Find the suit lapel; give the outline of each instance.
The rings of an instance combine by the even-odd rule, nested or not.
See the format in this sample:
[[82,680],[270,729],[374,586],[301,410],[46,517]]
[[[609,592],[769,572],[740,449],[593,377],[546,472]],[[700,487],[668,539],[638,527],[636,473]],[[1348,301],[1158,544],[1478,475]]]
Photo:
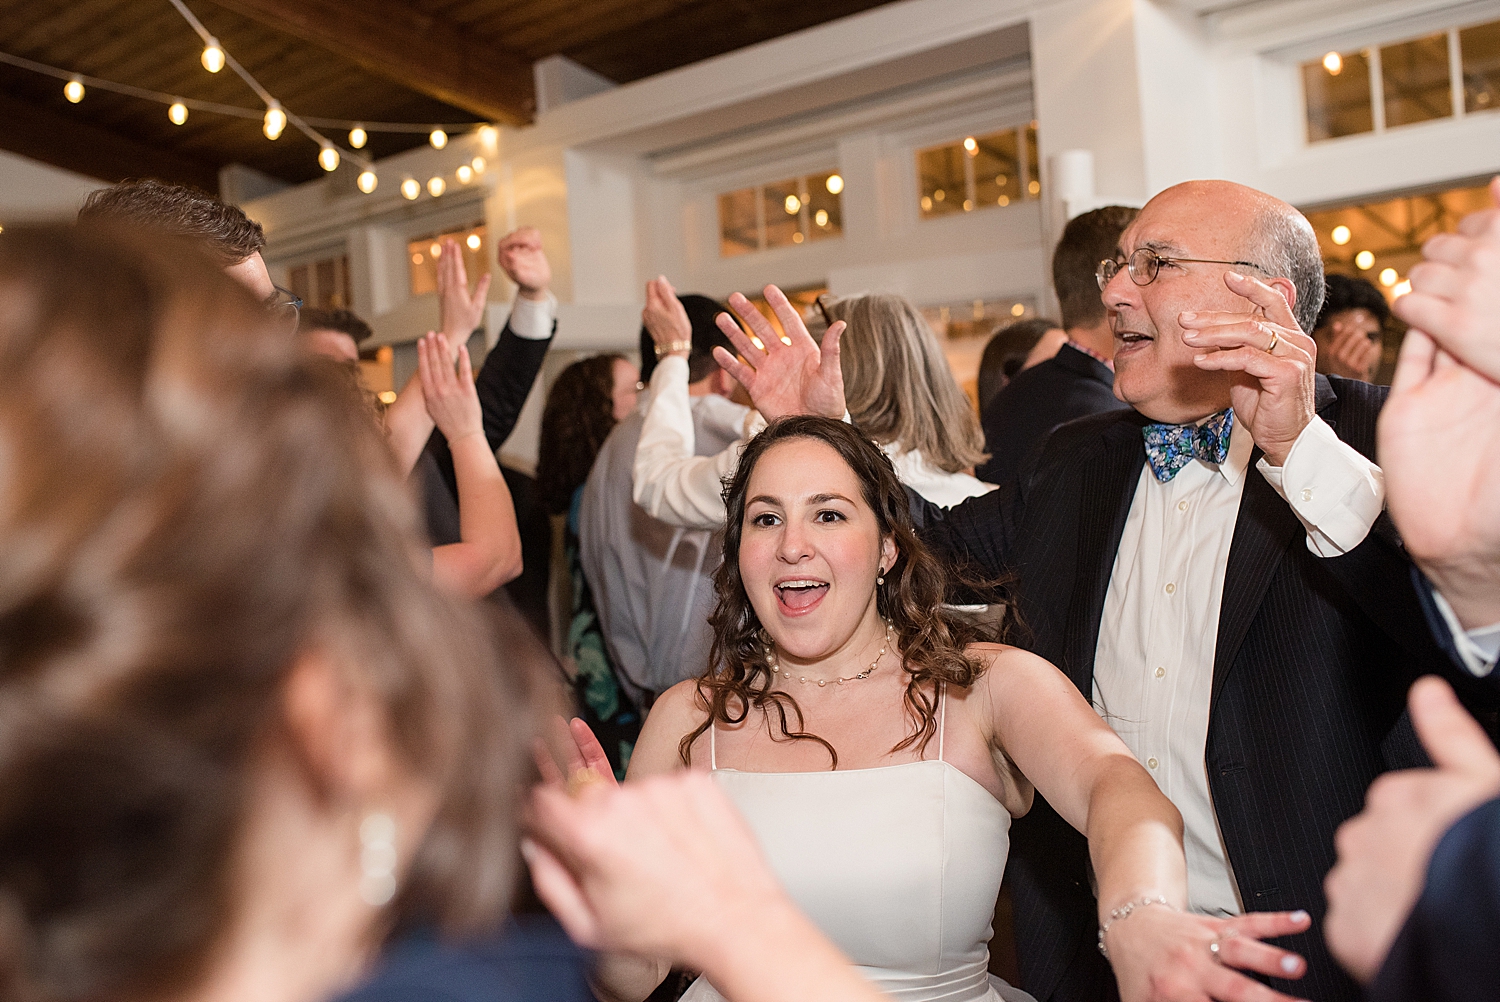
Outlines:
[[1255,466],[1262,454],[1258,447],[1252,454],[1226,566],[1215,652],[1210,706],[1216,703],[1240,647],[1257,613],[1273,575],[1291,545],[1302,537],[1302,526],[1291,509]]
[[[1263,452],[1257,447],[1252,453],[1246,473],[1247,478],[1226,567],[1211,689],[1211,707],[1217,702],[1240,647],[1254,619],[1277,567],[1292,545],[1305,538],[1302,526],[1289,505],[1256,468]],[[1315,410],[1331,428],[1337,428],[1338,400],[1326,375],[1315,376]]]
[[1114,562],[1145,457],[1141,428],[1147,421],[1133,410],[1123,415],[1121,420],[1108,426],[1101,435],[1102,455],[1100,462],[1088,464],[1082,476],[1077,561],[1074,590],[1069,606],[1067,629],[1066,672],[1086,698],[1092,699],[1092,679],[1103,607]]

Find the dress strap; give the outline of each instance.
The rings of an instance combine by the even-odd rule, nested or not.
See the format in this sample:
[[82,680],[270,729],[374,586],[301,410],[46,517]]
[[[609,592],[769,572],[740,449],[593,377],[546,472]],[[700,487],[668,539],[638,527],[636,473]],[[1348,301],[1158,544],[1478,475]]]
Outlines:
[[946,682],[940,682],[938,691],[939,707],[939,714],[938,733],[939,738],[938,761],[943,761],[944,744],[946,713]]
[[716,747],[715,736],[716,728],[712,720],[710,722],[709,732],[710,736],[710,751],[711,769],[716,771]]

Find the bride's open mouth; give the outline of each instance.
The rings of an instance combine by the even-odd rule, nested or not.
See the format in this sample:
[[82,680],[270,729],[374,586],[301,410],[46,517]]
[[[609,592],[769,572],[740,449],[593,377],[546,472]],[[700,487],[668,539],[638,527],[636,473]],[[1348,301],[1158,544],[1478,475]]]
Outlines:
[[805,614],[818,605],[829,590],[828,582],[811,578],[792,578],[777,582],[774,587],[778,602],[784,612],[793,615]]

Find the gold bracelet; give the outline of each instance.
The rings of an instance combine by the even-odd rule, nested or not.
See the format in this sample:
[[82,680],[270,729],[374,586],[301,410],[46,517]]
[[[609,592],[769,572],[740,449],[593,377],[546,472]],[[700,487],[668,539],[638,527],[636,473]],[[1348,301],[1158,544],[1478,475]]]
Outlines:
[[686,351],[691,351],[692,343],[689,339],[682,341],[673,341],[666,344],[657,343],[655,346],[655,356],[659,360],[666,356],[677,352]]

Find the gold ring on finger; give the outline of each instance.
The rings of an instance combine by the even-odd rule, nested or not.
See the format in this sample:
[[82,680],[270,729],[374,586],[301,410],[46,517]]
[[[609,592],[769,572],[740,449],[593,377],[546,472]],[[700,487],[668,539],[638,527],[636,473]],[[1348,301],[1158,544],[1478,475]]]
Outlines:
[[573,770],[568,777],[566,786],[568,795],[575,798],[580,795],[583,790],[603,782],[602,777],[591,767],[584,766]]
[[1265,350],[1268,354],[1274,354],[1275,349],[1279,343],[1279,332],[1275,331],[1272,331],[1271,340]]

